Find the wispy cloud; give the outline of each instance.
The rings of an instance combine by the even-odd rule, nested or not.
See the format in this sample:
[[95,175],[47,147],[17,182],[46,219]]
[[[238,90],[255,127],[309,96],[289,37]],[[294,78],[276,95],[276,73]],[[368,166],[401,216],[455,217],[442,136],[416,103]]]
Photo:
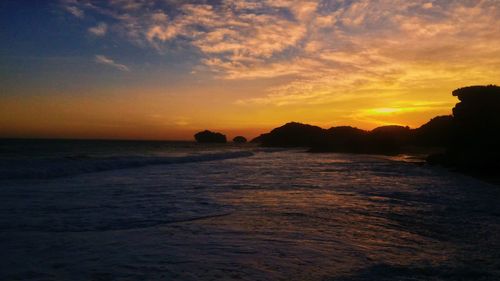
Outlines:
[[101,64],[110,66],[115,68],[121,71],[130,71],[129,67],[126,66],[126,65],[118,63],[111,59],[103,55],[96,55],[95,58],[95,62]]
[[70,5],[65,7],[66,11],[73,15],[74,16],[78,18],[83,18],[85,14],[84,15],[84,11],[75,6],[72,6]]
[[[281,105],[311,103],[324,103],[344,97],[355,90],[376,93],[403,91],[407,88],[424,88],[438,80],[445,84],[452,84],[457,81],[484,81],[485,73],[489,77],[500,76],[500,27],[497,23],[500,16],[500,3],[496,0],[458,1],[434,0],[360,0],[354,1],[332,0],[237,0],[209,1],[149,1],[115,0],[108,3],[87,0],[68,2],[67,9],[79,10],[109,18],[108,25],[113,25],[113,33],[142,47],[150,47],[162,53],[173,46],[188,46],[199,51],[199,67],[213,71],[217,79],[270,79],[279,77],[281,82],[267,90],[264,95],[239,100],[238,104],[270,104]],[[98,34],[105,34],[110,28],[97,26],[90,28]]]
[[106,23],[99,23],[99,24],[93,27],[90,27],[88,30],[89,33],[95,36],[101,37],[106,35],[108,27]]

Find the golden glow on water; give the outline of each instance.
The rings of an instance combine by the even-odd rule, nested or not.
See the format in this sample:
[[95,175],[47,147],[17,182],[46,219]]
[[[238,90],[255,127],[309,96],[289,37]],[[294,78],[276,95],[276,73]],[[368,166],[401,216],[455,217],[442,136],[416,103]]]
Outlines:
[[[407,269],[417,265],[426,264],[430,268],[453,261],[459,249],[440,232],[449,233],[449,229],[428,225],[429,221],[439,221],[443,210],[436,210],[428,190],[430,186],[436,188],[434,180],[442,181],[417,166],[394,163],[382,157],[377,157],[335,154],[310,156],[292,152],[288,154],[260,155],[249,161],[243,160],[238,167],[245,175],[237,181],[228,183],[229,191],[217,186],[217,193],[212,196],[224,206],[235,206],[235,211],[214,219],[199,221],[203,226],[223,236],[228,233],[240,238],[228,242],[234,247],[244,250],[247,256],[259,255],[267,258],[251,262],[251,267],[271,273],[284,271],[300,280],[316,280],[318,276],[336,277],[375,264],[387,264],[387,274],[399,274],[390,271],[396,268]],[[216,181],[221,176],[219,172],[208,177]],[[379,276],[373,271],[368,277]],[[261,163],[257,168],[252,160]],[[279,173],[269,173],[270,168]],[[415,177],[408,177],[411,170]],[[434,190],[441,194],[444,190]]]
[[[1,280],[16,280],[19,275],[35,279],[41,275],[74,276],[95,267],[106,273],[105,278],[127,279],[133,276],[145,280],[347,280],[410,280],[427,281],[431,277],[446,280],[461,280],[464,275],[472,280],[499,280],[500,272],[498,255],[500,223],[498,219],[500,190],[486,183],[431,167],[394,161],[394,157],[340,154],[312,154],[297,150],[269,150],[257,149],[243,157],[201,162],[180,161],[172,165],[141,165],[136,156],[130,159],[133,169],[119,164],[114,170],[107,156],[102,160],[110,170],[92,173],[90,167],[101,166],[97,157],[68,158],[66,153],[60,154],[61,141],[49,141],[41,146],[53,151],[38,164],[32,159],[21,160],[17,166],[38,180],[7,180],[0,190],[2,197],[2,254],[12,258],[11,265],[0,273],[9,276]],[[123,153],[157,150],[158,143],[111,142],[110,146]],[[46,179],[44,169],[52,167],[56,174],[75,171],[70,177]],[[187,150],[191,158],[194,146],[203,156],[204,146],[172,145],[172,151]],[[95,148],[108,154],[112,151],[101,142],[77,142]],[[65,147],[80,156],[82,145]],[[227,155],[228,146],[220,146],[216,151]],[[4,160],[9,167],[17,163],[8,158]],[[130,157],[119,156],[116,161],[121,163]],[[33,274],[32,264],[37,264],[37,276]],[[26,141],[21,141],[18,147],[26,147]],[[165,144],[162,150],[173,144]]]

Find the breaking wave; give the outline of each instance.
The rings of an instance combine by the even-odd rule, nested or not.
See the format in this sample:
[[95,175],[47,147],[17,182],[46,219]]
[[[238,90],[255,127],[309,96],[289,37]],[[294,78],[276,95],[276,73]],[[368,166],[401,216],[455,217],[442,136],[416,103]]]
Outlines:
[[78,155],[73,157],[57,158],[33,159],[12,159],[10,160],[2,159],[0,163],[0,180],[25,179],[47,179],[71,176],[80,174],[141,167],[152,165],[160,165],[177,164],[221,160],[253,156],[255,153],[248,151],[232,151],[228,152],[210,153],[204,154],[172,157],[154,156],[138,156],[96,157],[91,157],[84,155]]

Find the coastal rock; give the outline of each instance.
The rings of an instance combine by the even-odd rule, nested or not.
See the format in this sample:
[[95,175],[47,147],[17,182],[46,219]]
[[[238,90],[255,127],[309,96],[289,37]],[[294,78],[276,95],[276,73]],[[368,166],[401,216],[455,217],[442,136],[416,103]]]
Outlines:
[[460,101],[453,109],[453,115],[435,117],[421,127],[412,130],[407,126],[383,126],[367,131],[348,126],[333,127],[326,130],[316,126],[294,122],[288,123],[256,138],[251,142],[259,142],[264,146],[287,147],[308,147],[313,152],[336,152],[382,154],[393,154],[411,151],[437,151],[441,153],[429,156],[428,162],[432,164],[439,164],[474,173],[492,174],[497,173],[497,163],[500,158],[500,86],[488,85],[490,86],[472,86],[458,89],[452,92]]
[[236,143],[246,143],[247,141],[247,139],[245,137],[241,136],[237,136],[233,138],[233,142]]
[[262,144],[262,140],[269,134],[266,133],[264,134],[262,134],[257,137],[256,137],[249,142],[253,143],[257,143]]
[[460,101],[453,109],[453,126],[450,141],[444,154],[440,155],[433,155],[429,157],[429,163],[438,164],[451,167],[461,171],[476,174],[493,175],[498,173],[497,168],[500,157],[500,87],[492,85],[487,86],[473,86],[458,89],[452,92]]
[[311,147],[311,152],[343,152],[360,153],[364,152],[366,147],[367,139],[368,132],[354,127],[348,126],[338,126],[325,130],[325,133],[322,139],[317,141],[315,145]]
[[[500,87],[492,85],[487,86],[474,86],[462,88],[453,91],[453,96],[457,96],[460,101],[453,109],[453,114],[457,127],[460,139],[474,142],[479,141],[490,141],[492,136],[494,138],[499,138],[498,130],[500,127]],[[489,139],[485,135],[490,135]]]
[[326,131],[326,135],[320,145],[311,147],[311,151],[316,152],[333,152],[356,153],[379,154],[392,154],[400,152],[404,146],[408,145],[411,139],[411,131],[409,127],[392,125],[388,126],[378,127],[371,131],[367,131],[348,126],[333,127],[327,130]]
[[408,126],[391,125],[374,128],[369,134],[369,138],[368,142],[370,153],[385,154],[393,154],[400,153],[403,149],[403,147],[409,145],[411,138],[411,131]]
[[360,153],[385,154],[390,154],[397,153],[401,148],[409,143],[411,139],[411,131],[409,127],[397,126],[386,126],[377,128],[372,131],[367,131],[349,126],[345,126],[333,127],[326,130],[319,127],[295,122],[291,122],[286,124],[256,138],[251,142],[259,142],[265,146],[290,147],[309,147],[311,152],[337,152]]
[[216,132],[212,132],[208,130],[204,130],[206,131],[199,132],[194,135],[195,140],[200,143],[226,143],[227,141],[226,136],[220,133]]
[[452,132],[454,124],[453,116],[449,115],[439,116],[433,118],[428,122],[413,131],[414,139],[415,144],[420,146],[443,147],[448,146],[451,140]]
[[[309,147],[321,140],[325,133],[323,129],[319,127],[295,122],[290,122],[280,127],[273,129],[269,134],[263,134],[257,138],[260,143],[264,146],[289,147]],[[257,142],[256,138],[251,142]]]

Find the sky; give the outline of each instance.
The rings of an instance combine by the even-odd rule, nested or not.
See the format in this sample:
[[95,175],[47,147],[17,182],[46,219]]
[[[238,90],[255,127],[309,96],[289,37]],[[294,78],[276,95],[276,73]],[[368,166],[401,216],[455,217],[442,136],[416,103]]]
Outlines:
[[418,127],[434,116],[448,114],[457,101],[451,94],[453,89],[471,85],[500,84],[500,0],[203,0],[118,0],[102,1],[80,0],[42,1],[4,0],[0,2],[0,137],[59,138],[151,139],[188,140],[198,131],[208,129],[225,133],[230,137],[241,135],[251,138],[291,120],[326,127],[349,125],[365,129],[392,124]]

